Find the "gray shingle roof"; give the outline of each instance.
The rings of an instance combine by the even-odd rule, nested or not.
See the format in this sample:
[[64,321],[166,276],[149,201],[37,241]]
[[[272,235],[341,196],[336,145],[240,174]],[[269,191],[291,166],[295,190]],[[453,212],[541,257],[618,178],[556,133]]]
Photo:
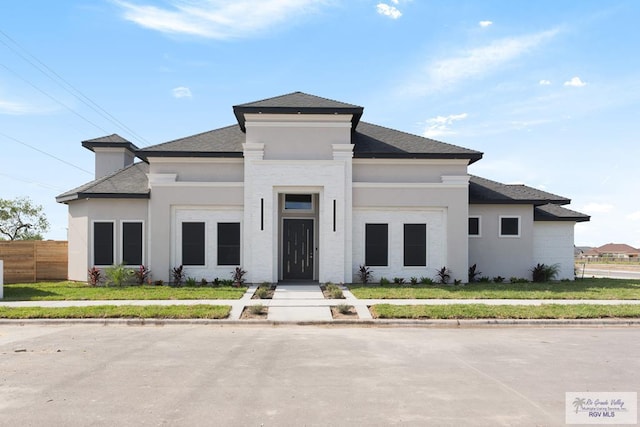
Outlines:
[[144,159],[152,157],[242,157],[243,153],[243,149],[242,145],[245,141],[245,135],[241,130],[238,125],[232,125],[226,127],[174,140],[160,144],[147,147],[138,151],[137,155]]
[[365,122],[360,122],[353,137],[355,158],[392,158],[396,157],[403,158],[446,158],[469,159],[471,163],[481,159],[483,153],[454,145],[388,128]]
[[92,151],[97,147],[120,147],[125,148],[133,152],[139,149],[136,145],[125,139],[117,134],[113,134],[105,136],[88,140],[82,141],[82,146]]
[[245,119],[244,115],[248,113],[281,113],[314,114],[351,114],[353,127],[357,126],[363,111],[363,107],[312,95],[301,92],[295,92],[288,94],[253,102],[237,105],[233,107],[234,113],[239,125],[243,132],[245,131]]
[[473,204],[526,204],[543,205],[548,203],[559,204],[570,204],[570,199],[530,187],[523,185],[505,184],[476,176],[471,175],[469,187],[469,201]]
[[569,221],[584,222],[590,220],[590,216],[553,204],[552,203],[534,207],[534,221]]
[[148,164],[139,162],[115,172],[112,174],[93,181],[57,196],[56,201],[61,203],[84,198],[149,198],[149,191],[147,174],[149,170]]

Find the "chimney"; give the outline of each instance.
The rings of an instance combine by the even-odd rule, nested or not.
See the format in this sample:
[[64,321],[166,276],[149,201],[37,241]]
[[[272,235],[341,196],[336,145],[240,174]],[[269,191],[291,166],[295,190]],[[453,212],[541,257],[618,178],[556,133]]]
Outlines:
[[82,146],[94,152],[95,154],[95,180],[109,175],[117,171],[133,164],[138,147],[115,133],[108,136],[82,141]]

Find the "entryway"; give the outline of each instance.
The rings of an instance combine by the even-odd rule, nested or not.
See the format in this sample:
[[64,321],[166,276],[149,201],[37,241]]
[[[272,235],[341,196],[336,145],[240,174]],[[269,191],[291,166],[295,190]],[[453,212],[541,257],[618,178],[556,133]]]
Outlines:
[[297,219],[283,218],[283,226],[282,271],[284,280],[313,280],[314,270],[314,219]]

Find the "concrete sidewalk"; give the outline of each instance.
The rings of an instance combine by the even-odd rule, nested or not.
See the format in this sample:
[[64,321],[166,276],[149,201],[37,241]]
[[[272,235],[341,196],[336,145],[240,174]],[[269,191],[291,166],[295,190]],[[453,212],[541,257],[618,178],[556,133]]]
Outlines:
[[342,287],[345,299],[325,299],[319,285],[315,283],[282,283],[277,285],[272,299],[251,299],[258,286],[251,285],[242,297],[236,300],[209,299],[187,300],[94,300],[52,301],[0,301],[0,307],[63,307],[113,305],[227,305],[232,307],[229,318],[220,321],[239,321],[245,307],[253,305],[262,305],[268,308],[268,322],[316,322],[325,323],[334,321],[330,308],[343,304],[354,306],[358,316],[358,321],[374,321],[368,307],[377,304],[406,305],[442,305],[463,304],[516,305],[539,306],[545,304],[560,304],[573,305],[584,304],[607,305],[640,305],[640,300],[577,300],[555,299],[357,299],[346,287]]

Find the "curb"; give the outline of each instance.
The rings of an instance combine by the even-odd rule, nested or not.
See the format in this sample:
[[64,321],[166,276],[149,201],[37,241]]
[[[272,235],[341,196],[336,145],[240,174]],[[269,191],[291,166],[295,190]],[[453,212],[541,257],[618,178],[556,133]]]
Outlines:
[[625,327],[640,327],[640,319],[427,319],[423,320],[407,319],[374,319],[318,321],[284,321],[250,320],[206,319],[100,319],[93,318],[89,319],[0,319],[0,325],[26,326],[31,325],[65,325],[70,324],[91,325],[160,326],[183,325],[240,326],[345,326],[368,327],[413,327],[436,328],[530,327],[610,327],[614,326]]

